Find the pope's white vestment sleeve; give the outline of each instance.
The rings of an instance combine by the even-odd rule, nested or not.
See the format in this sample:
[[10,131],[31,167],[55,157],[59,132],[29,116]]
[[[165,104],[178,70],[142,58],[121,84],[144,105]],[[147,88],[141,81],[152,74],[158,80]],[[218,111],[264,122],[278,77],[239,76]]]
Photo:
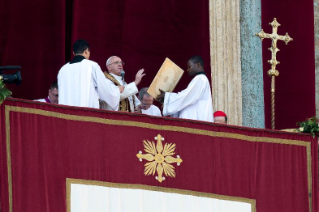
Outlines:
[[109,105],[111,110],[117,111],[118,109],[120,98],[120,91],[118,87],[114,85],[111,81],[106,79],[100,67],[101,66],[96,65],[95,67],[94,65],[93,77],[94,85],[96,88],[99,95],[100,99],[104,101]]
[[138,93],[138,89],[135,83],[136,82],[132,82],[130,83],[125,85],[124,91],[121,93],[120,97],[120,101],[121,101],[129,97],[129,96],[136,95],[134,94]]

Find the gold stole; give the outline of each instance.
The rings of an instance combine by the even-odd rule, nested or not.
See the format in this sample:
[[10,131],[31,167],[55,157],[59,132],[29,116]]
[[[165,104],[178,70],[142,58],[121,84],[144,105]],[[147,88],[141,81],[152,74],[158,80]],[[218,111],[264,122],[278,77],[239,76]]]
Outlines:
[[[121,101],[120,102],[119,107],[119,111],[133,112],[135,111],[131,111],[129,100],[127,97],[126,99],[125,99]],[[121,84],[110,74],[106,72],[104,72],[105,77],[110,80],[117,86],[121,86]],[[135,101],[134,96],[132,96],[133,100],[134,108],[135,106]]]

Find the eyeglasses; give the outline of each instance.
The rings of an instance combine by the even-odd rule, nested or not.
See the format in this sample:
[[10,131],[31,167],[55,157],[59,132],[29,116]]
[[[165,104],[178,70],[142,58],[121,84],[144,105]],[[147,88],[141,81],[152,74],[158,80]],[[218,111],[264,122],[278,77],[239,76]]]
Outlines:
[[49,89],[49,94],[53,96],[54,97],[58,98],[59,95],[57,90],[55,89]]
[[107,65],[117,64],[115,65],[122,64],[123,67],[125,64],[123,61],[118,61],[114,62]]

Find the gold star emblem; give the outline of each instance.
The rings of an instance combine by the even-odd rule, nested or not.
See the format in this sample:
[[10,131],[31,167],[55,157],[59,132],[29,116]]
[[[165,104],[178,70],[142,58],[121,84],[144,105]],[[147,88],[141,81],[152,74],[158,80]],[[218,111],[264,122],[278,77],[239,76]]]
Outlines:
[[148,175],[154,175],[157,170],[157,172],[158,176],[154,177],[160,182],[161,182],[166,179],[163,176],[163,170],[166,177],[167,176],[175,178],[175,169],[173,165],[170,164],[175,163],[177,163],[178,167],[182,162],[183,161],[178,154],[176,157],[177,158],[171,157],[176,154],[174,153],[176,145],[171,143],[166,143],[163,148],[163,146],[162,141],[165,139],[160,134],[154,139],[158,141],[155,148],[155,144],[153,141],[151,142],[147,140],[143,140],[144,146],[144,151],[149,154],[142,154],[142,150],[141,152],[140,150],[137,156],[141,162],[143,158],[144,159],[150,162],[145,164],[144,174],[147,176]]

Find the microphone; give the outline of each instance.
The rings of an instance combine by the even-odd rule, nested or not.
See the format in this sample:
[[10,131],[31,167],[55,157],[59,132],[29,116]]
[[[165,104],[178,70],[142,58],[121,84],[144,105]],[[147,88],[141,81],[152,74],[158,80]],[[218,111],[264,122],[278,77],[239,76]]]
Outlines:
[[125,72],[123,69],[121,72],[122,79],[124,83],[124,78]]
[[21,66],[0,66],[0,70],[20,70],[21,68]]

